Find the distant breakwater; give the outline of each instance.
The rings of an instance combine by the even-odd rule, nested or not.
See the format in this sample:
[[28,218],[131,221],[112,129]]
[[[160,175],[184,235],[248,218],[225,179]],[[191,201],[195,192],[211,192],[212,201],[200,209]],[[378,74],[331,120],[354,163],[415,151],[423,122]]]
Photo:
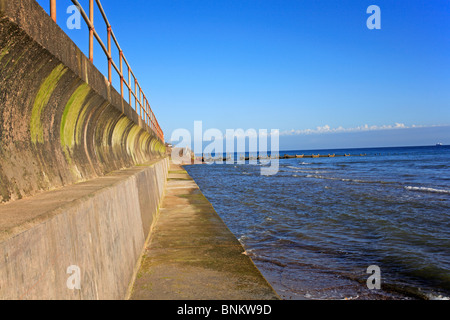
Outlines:
[[[242,161],[259,160],[285,159],[300,158],[298,159],[305,158],[324,158],[345,157],[352,157],[356,156],[361,157],[367,156],[367,154],[316,154],[304,155],[306,154],[298,155],[293,155],[283,154],[285,155],[269,156],[242,156],[238,159]],[[203,156],[201,158],[203,163],[204,162],[231,161],[236,160],[231,156],[227,157],[223,157],[219,156],[220,157]]]

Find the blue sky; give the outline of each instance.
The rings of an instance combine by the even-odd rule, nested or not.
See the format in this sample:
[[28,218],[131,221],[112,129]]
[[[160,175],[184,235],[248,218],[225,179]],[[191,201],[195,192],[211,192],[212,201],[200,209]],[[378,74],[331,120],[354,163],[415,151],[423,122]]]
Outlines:
[[[280,146],[286,149],[411,145],[433,144],[439,142],[450,144],[450,2],[446,0],[405,1],[401,0],[207,0],[103,0],[102,4],[123,50],[146,94],[168,141],[174,129],[181,128],[193,130],[194,121],[201,120],[204,128],[231,129],[280,129]],[[87,53],[87,29],[68,30],[65,25],[69,0],[58,0],[58,23],[83,51]],[[381,30],[370,30],[366,27],[367,7],[374,4],[381,8]],[[97,45],[94,62],[105,73],[106,60]],[[96,30],[105,35],[100,14],[96,12]],[[48,11],[48,0],[37,0]],[[80,0],[81,4],[88,9],[88,0]]]

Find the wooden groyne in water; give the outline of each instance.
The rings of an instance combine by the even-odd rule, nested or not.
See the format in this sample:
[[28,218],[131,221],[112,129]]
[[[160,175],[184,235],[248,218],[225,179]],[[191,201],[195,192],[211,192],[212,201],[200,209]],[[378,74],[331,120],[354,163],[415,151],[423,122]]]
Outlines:
[[[298,155],[291,155],[285,154],[281,155],[270,157],[272,156],[266,156],[240,157],[239,159],[240,161],[261,160],[283,159],[302,158],[324,158],[345,157],[350,157],[354,156],[363,157],[368,155],[366,154],[330,154],[322,155],[324,154]],[[203,156],[202,158],[202,162],[224,161],[236,160],[232,157],[225,158],[221,157],[210,157],[212,156],[207,157]]]

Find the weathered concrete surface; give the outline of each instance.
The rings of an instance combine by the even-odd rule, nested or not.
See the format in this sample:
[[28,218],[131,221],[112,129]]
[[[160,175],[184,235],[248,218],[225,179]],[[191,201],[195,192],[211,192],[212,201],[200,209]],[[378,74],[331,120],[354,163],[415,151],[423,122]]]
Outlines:
[[[0,299],[124,299],[137,269],[137,264],[150,229],[156,220],[159,205],[164,191],[168,170],[168,157],[148,164],[115,172],[91,181],[65,187],[59,190],[51,191],[0,206]],[[67,267],[77,265],[80,269],[81,290],[67,288],[67,281],[72,274],[67,274]]]
[[[0,0],[0,203],[6,203],[46,191],[99,177],[107,173],[159,158],[164,154],[164,143],[160,141],[148,126],[70,39],[51,19],[35,0]],[[99,54],[98,59],[107,59]]]
[[224,299],[238,300],[280,299],[253,263],[251,259],[245,254],[242,246],[220,218],[210,203],[203,195],[196,184],[182,167],[172,164],[169,173],[169,177],[158,220],[146,246],[139,271],[129,298],[133,300],[220,300]]

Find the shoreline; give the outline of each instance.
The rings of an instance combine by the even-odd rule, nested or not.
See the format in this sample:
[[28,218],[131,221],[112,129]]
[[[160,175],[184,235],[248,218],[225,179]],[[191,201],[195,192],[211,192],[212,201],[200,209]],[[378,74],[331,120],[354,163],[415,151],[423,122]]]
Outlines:
[[[426,168],[432,165],[438,170],[444,166],[441,151],[429,146],[425,154],[420,150],[389,150],[382,152],[388,163],[398,162],[395,174],[377,157],[369,157],[362,162],[358,159],[350,161],[303,161],[286,160],[278,178],[260,178],[258,166],[225,166],[221,169],[215,166],[186,166],[187,171],[197,180],[207,196],[236,235],[264,275],[283,298],[291,299],[286,287],[293,288],[294,295],[308,297],[308,290],[316,291],[312,298],[339,299],[408,300],[445,300],[449,297],[444,284],[435,286],[425,279],[445,280],[437,273],[426,274],[423,283],[413,277],[418,266],[412,262],[402,278],[393,271],[407,257],[401,256],[401,251],[390,250],[397,240],[402,242],[402,251],[411,248],[408,239],[419,237],[405,229],[405,237],[398,238],[398,234],[390,231],[403,230],[403,225],[395,226],[397,220],[402,221],[402,216],[390,215],[393,197],[399,200],[400,207],[394,207],[405,215],[420,219],[423,205],[410,212],[411,205],[420,203],[423,196],[430,200],[426,203],[439,219],[438,209],[447,197],[447,193],[422,190],[418,193],[404,188],[402,176],[414,178],[415,167]],[[345,232],[347,226],[353,226],[355,234],[362,242],[356,242],[356,246],[348,245],[348,241],[359,241],[353,236],[350,240],[333,244],[303,241],[303,237],[314,239],[326,229],[331,238],[339,238],[340,232]],[[381,291],[368,291],[366,269],[373,264],[381,265],[383,283]],[[363,233],[388,240],[381,248],[374,244],[369,248],[359,250],[365,242]],[[408,184],[424,186],[435,181],[433,175],[426,181],[422,176]],[[301,225],[311,225],[317,223],[318,233],[314,233],[315,227],[302,229]],[[328,209],[327,198],[337,205]],[[380,206],[386,209],[379,212],[370,213]],[[392,256],[393,260],[382,260],[385,254]],[[386,228],[385,221],[391,221],[392,228]],[[347,261],[343,254],[356,256]],[[425,163],[416,159],[425,159],[431,163]],[[347,206],[352,201],[357,201],[354,206]],[[433,257],[429,255],[423,255],[424,260]],[[286,254],[290,252],[294,255],[291,259]],[[324,261],[320,256],[325,249]],[[313,260],[303,260],[311,255]],[[430,268],[436,265],[430,260]],[[342,283],[345,291],[339,290]],[[320,212],[326,214],[322,220]],[[371,220],[371,225],[363,222]],[[300,165],[292,166],[295,161]]]
[[153,232],[147,243],[129,300],[280,300],[279,296],[246,253],[241,244],[219,216],[194,181],[182,166],[171,163],[165,193],[160,210],[159,217],[154,227]]

